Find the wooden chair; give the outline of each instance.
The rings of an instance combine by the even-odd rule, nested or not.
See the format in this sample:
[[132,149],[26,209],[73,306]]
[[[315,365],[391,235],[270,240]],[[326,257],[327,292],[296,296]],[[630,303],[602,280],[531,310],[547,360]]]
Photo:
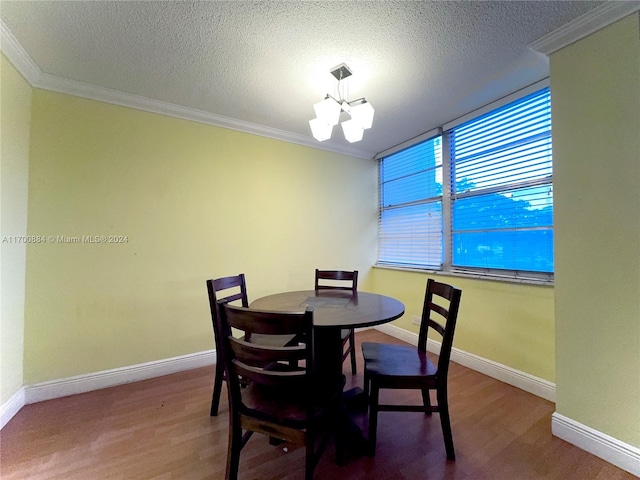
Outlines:
[[[315,280],[315,290],[329,289],[340,290],[350,290],[354,295],[357,291],[358,271],[322,270],[316,269]],[[351,329],[343,329],[341,333],[343,349],[343,361],[350,355],[352,375],[356,374],[355,332],[352,327]],[[340,285],[336,285],[336,281],[346,281],[350,282],[350,286]],[[330,283],[321,282],[325,280]]]
[[[239,275],[207,280],[207,287],[209,298],[216,349],[216,368],[210,415],[217,416],[223,383],[226,377],[224,366],[225,359],[220,347],[220,337],[217,327],[216,319],[218,314],[217,303],[220,302],[226,303],[239,302],[241,306],[248,307],[248,301],[246,283],[244,273]],[[287,344],[293,340],[293,336],[271,337],[267,337],[263,338],[258,335],[250,341],[261,342],[269,341],[278,346]],[[225,297],[218,298],[216,293],[233,289],[231,292],[227,292]]]
[[[379,411],[399,411],[424,412],[429,416],[434,412],[439,412],[444,439],[446,453],[448,460],[455,460],[455,455],[448,408],[447,377],[453,340],[461,294],[460,289],[429,279],[427,285],[417,347],[406,345],[386,344],[366,342],[361,345],[365,363],[364,380],[364,389],[369,395],[369,445],[371,455],[375,454],[377,427],[377,416]],[[418,389],[422,391],[423,405],[379,404],[379,389]],[[427,336],[430,327],[443,337],[437,365],[433,364],[427,356]],[[437,405],[431,405],[429,390],[436,390]],[[434,313],[443,319],[443,324],[439,323],[433,318]],[[433,297],[439,297],[435,302]]]
[[[341,395],[345,382],[343,374],[328,381],[315,378],[313,366],[313,312],[310,308],[300,312],[279,312],[251,309],[221,304],[218,318],[221,343],[226,359],[226,369],[230,409],[230,422],[226,480],[235,480],[238,476],[240,452],[254,432],[305,446],[305,480],[311,480],[316,466],[332,434],[336,432],[340,424]],[[304,343],[280,347],[247,342],[244,338],[257,335],[291,335],[308,340]],[[342,460],[342,435],[336,435],[336,454],[339,464]],[[232,327],[244,333],[244,337],[238,338],[231,334]],[[249,381],[245,388],[241,388],[241,379]]]

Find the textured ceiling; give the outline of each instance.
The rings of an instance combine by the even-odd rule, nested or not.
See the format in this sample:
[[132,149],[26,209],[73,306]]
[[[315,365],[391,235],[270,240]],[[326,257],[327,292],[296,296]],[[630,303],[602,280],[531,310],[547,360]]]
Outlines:
[[[581,1],[386,1],[371,2],[351,1],[314,2],[256,1],[165,2],[151,1],[0,1],[1,20],[40,70],[46,74],[195,109],[250,124],[268,127],[313,140],[307,121],[314,117],[313,105],[327,93],[335,94],[336,81],[328,71],[344,61],[354,72],[348,83],[347,100],[365,96],[376,110],[373,128],[366,131],[362,142],[351,145],[361,153],[374,154],[441,125],[549,75],[547,59],[527,46],[604,2]],[[324,148],[350,146],[338,127]]]

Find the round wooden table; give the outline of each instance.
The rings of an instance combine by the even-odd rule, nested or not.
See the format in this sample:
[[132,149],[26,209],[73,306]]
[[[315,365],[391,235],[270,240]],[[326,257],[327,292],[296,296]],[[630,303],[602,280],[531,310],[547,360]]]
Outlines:
[[387,296],[365,292],[356,292],[337,290],[307,290],[281,293],[263,297],[251,302],[251,308],[267,310],[298,311],[311,307],[314,311],[315,361],[316,370],[320,373],[331,374],[342,374],[342,347],[340,331],[345,328],[358,328],[378,325],[397,319],[404,314],[404,303]]
[[382,295],[364,292],[357,292],[353,295],[350,291],[334,290],[309,290],[280,293],[263,297],[252,302],[250,308],[278,310],[303,310],[307,307],[312,307],[314,311],[314,326],[321,328],[327,327],[354,328],[372,326],[395,320],[404,314],[404,305],[396,299]]

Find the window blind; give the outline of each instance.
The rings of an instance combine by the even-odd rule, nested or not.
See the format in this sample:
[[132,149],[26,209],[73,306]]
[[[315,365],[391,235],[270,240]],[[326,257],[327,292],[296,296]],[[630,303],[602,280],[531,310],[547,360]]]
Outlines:
[[440,268],[443,261],[442,169],[441,137],[439,136],[381,159],[379,169],[380,181],[379,251],[378,264],[423,268]]
[[546,88],[457,127],[447,133],[451,158],[452,268],[457,269],[492,269],[518,271],[553,272],[553,205],[550,90]]

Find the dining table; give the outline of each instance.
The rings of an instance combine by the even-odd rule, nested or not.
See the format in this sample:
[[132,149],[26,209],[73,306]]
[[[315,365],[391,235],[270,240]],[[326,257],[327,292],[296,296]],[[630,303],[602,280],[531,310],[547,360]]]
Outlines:
[[[341,331],[344,329],[370,327],[389,322],[401,317],[405,310],[404,304],[397,299],[384,295],[366,292],[353,292],[349,290],[332,290],[308,290],[284,292],[266,296],[252,301],[250,307],[255,309],[285,311],[298,311],[312,308],[314,315],[314,367],[316,375],[328,377],[342,375],[343,349]],[[360,453],[366,453],[368,446],[360,429],[353,424],[349,426],[349,445]],[[361,407],[366,400],[362,388],[356,387],[342,393],[345,404],[357,405]]]
[[398,300],[384,295],[366,292],[353,292],[349,290],[302,290],[273,294],[255,300],[249,304],[251,308],[267,310],[290,311],[299,311],[311,307],[314,314],[314,338],[315,342],[314,361],[316,372],[321,375],[342,374],[342,344],[341,329],[370,327],[392,321],[404,315],[405,305]]

